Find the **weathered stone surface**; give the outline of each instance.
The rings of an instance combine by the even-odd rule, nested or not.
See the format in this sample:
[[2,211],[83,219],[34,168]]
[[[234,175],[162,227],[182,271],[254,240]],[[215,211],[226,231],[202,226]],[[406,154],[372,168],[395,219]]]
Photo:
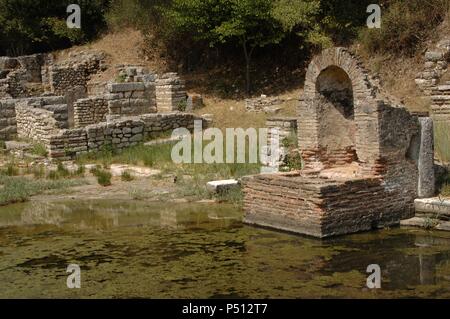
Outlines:
[[129,165],[117,164],[111,164],[110,169],[111,174],[114,176],[120,176],[125,172],[129,172],[132,176],[137,177],[148,177],[157,175],[161,173],[161,171],[160,170],[152,169],[145,167]]
[[248,99],[245,100],[245,108],[247,112],[259,112],[272,113],[276,113],[276,110],[280,110],[279,106],[283,103],[284,103],[284,100],[276,97],[268,97],[264,95],[260,95],[262,96],[258,98]]
[[27,150],[31,148],[31,144],[30,143],[14,141],[5,141],[5,146],[7,150]]
[[156,96],[157,106],[158,112],[164,113],[182,110],[185,110],[187,101],[187,97],[185,89],[185,85],[184,81],[180,79],[176,73],[166,73],[156,80]]
[[176,127],[185,127],[192,130],[194,120],[201,120],[201,118],[189,113],[168,113],[166,114],[146,114],[138,116],[128,117],[124,117],[109,121],[96,124],[88,125],[82,128],[63,130],[51,134],[45,142],[50,151],[50,157],[57,158],[73,157],[81,153],[101,150],[104,146],[112,147],[119,150],[128,147],[144,140],[144,138],[151,138],[155,135],[165,132],[170,133]]
[[416,199],[414,202],[416,214],[421,213],[427,213],[433,214],[437,216],[438,214],[442,218],[450,220],[450,199],[430,198],[424,198],[422,199]]
[[435,196],[434,152],[434,143],[433,122],[431,118],[419,118],[421,128],[420,139],[420,148],[418,160],[418,168],[419,172],[418,185],[418,196],[422,198]]
[[140,82],[137,82],[133,83],[112,83],[108,84],[108,89],[110,93],[128,92],[135,91],[144,91],[144,84]]

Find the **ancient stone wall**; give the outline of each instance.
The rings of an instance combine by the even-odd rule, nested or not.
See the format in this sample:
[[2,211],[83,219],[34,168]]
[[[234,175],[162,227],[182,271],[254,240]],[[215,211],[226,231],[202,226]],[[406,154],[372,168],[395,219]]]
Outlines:
[[81,86],[85,87],[87,92],[87,84],[92,74],[96,73],[100,70],[104,68],[104,55],[100,53],[89,53],[87,54],[83,53],[78,56],[72,56],[71,59],[62,64],[55,64],[50,66],[46,72],[47,74],[46,78],[51,92],[55,94],[64,94],[69,89],[76,86]]
[[272,113],[276,111],[277,107],[277,106],[281,105],[284,101],[285,100],[275,97],[268,97],[264,95],[261,95],[263,96],[257,98],[247,99],[245,101],[245,108],[247,112],[261,112]]
[[174,129],[180,127],[185,127],[192,130],[194,126],[194,120],[201,119],[193,114],[185,113],[170,113],[166,114],[146,114],[138,116],[126,117],[111,121],[86,126],[86,127],[77,129],[61,130],[57,133],[51,136],[47,145],[50,157],[55,158],[70,158],[84,152],[101,150],[104,147],[109,147],[120,150],[131,146],[143,141],[148,138],[165,133],[169,133]]
[[87,126],[88,125],[106,121],[106,116],[108,112],[108,101],[104,97],[100,96],[93,96],[95,97],[83,98],[78,100],[73,104],[74,116],[74,126],[75,128]]
[[0,140],[6,140],[13,139],[17,137],[17,130],[16,117],[15,104],[14,100],[0,100]]
[[23,138],[32,139],[45,144],[49,139],[50,136],[58,131],[57,125],[57,121],[55,120],[53,112],[43,109],[30,106],[25,102],[20,102],[16,104],[17,133],[19,138]]
[[442,40],[437,44],[435,48],[427,51],[425,55],[425,61],[424,70],[418,73],[415,82],[424,93],[425,96],[430,96],[433,90],[439,85],[440,79],[445,72],[447,72],[448,64],[450,57],[450,39],[447,38]]
[[110,115],[127,116],[137,115],[156,112],[156,106],[155,87],[154,82],[134,82],[130,83],[114,83],[108,84],[107,88],[112,97],[108,103],[108,112]]
[[181,110],[183,111],[186,107],[187,101],[187,97],[185,89],[185,82],[178,77],[176,73],[166,73],[156,80],[156,101],[158,112],[169,112]]
[[431,100],[432,98],[431,113],[432,118],[436,122],[444,122],[446,121],[450,123],[450,82],[444,85],[439,85],[435,87],[432,91]]
[[88,152],[88,146],[87,133],[85,128],[76,128],[74,129],[70,129],[62,130],[50,136],[46,145],[50,158],[68,159],[72,158],[76,156]]
[[41,76],[41,70],[45,62],[45,55],[41,54],[36,54],[32,55],[15,57],[0,57],[0,98],[17,98],[26,97],[30,95],[31,85],[35,83],[41,84],[42,81]]

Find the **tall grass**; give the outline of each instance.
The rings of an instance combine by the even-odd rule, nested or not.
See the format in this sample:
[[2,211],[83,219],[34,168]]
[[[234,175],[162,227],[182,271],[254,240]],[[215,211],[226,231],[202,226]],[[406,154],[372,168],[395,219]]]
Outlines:
[[0,176],[0,205],[6,205],[11,203],[27,201],[30,196],[39,194],[49,190],[57,189],[59,190],[74,186],[80,185],[85,182],[81,180],[34,180],[23,177]]
[[259,173],[260,169],[260,164],[256,163],[252,164],[246,163],[214,163],[210,164],[206,163],[188,163],[178,164],[173,162],[171,155],[173,144],[169,144],[146,146],[142,144],[131,147],[119,152],[112,149],[82,155],[76,160],[78,164],[96,163],[105,165],[115,163],[135,165],[144,165],[152,168],[161,170],[163,174],[168,174],[176,176],[176,182],[178,186],[179,195],[184,197],[205,198],[209,197],[206,185],[207,181],[235,178]]

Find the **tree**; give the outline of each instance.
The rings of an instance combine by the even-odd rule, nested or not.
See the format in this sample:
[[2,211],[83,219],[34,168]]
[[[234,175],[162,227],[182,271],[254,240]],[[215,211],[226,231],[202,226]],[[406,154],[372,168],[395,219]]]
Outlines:
[[272,0],[174,0],[172,5],[166,10],[166,16],[168,20],[173,27],[175,32],[190,33],[196,40],[207,40],[211,47],[220,44],[236,44],[240,46],[245,60],[246,70],[245,69],[246,87],[246,91],[249,93],[251,89],[250,71],[252,56],[256,48],[278,43],[282,40],[285,34],[280,22],[272,15]]
[[[3,54],[15,55],[52,50],[67,47],[73,44],[77,44],[91,39],[97,35],[100,30],[105,26],[104,14],[109,4],[109,0],[94,0],[90,1],[78,0],[0,0],[0,50],[0,55]],[[81,29],[71,29],[67,28],[66,23],[67,14],[66,10],[67,6],[72,3],[79,4],[81,8],[82,20],[82,24]]]

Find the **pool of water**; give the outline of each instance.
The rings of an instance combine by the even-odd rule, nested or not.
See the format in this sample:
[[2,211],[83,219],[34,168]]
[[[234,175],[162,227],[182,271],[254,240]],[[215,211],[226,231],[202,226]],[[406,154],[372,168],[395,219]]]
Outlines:
[[[335,297],[352,298],[357,297],[378,298],[417,297],[450,298],[450,233],[396,228],[321,240],[247,226],[241,223],[242,213],[231,206],[215,204],[196,204],[129,202],[105,200],[85,201],[74,200],[63,202],[30,202],[0,208],[0,298],[16,297],[105,298],[222,298],[226,297],[247,298],[328,298]],[[368,264],[380,264],[382,276],[381,289],[367,289],[366,284]],[[68,289],[66,285],[67,276],[66,269],[69,264],[78,264],[81,269],[81,289]]]

